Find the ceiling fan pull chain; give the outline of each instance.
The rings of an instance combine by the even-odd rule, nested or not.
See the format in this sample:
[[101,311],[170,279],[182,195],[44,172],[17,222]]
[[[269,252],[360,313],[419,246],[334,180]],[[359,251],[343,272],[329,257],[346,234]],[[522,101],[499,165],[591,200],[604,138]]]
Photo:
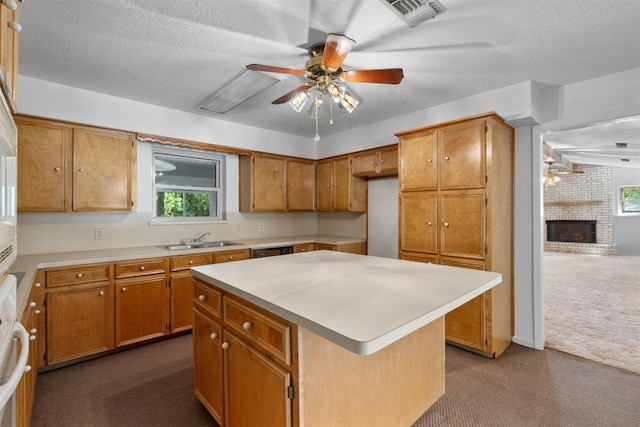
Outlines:
[[330,121],[329,123],[332,127],[333,123],[333,118],[332,114],[333,106],[333,102],[329,102],[330,106]]
[[318,94],[315,100],[314,99],[315,109],[315,119],[316,133],[314,137],[314,141],[317,142],[321,139],[320,138],[318,131],[319,111],[320,104],[319,99],[320,94],[319,96]]

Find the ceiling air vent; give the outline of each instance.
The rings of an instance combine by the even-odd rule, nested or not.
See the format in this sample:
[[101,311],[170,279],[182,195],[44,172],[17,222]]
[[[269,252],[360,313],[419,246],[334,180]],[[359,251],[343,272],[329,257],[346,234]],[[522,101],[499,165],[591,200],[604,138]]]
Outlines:
[[446,9],[439,1],[421,0],[381,0],[386,6],[392,10],[410,26],[414,27],[425,21],[436,17],[446,11]]
[[615,143],[617,148],[629,148],[628,143],[621,142],[617,142]]

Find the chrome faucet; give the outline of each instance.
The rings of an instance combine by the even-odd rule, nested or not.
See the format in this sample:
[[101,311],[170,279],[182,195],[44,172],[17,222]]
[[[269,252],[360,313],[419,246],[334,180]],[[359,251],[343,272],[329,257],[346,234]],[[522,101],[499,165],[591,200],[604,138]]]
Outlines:
[[204,242],[203,238],[210,234],[208,231],[200,236],[194,239],[193,242]]

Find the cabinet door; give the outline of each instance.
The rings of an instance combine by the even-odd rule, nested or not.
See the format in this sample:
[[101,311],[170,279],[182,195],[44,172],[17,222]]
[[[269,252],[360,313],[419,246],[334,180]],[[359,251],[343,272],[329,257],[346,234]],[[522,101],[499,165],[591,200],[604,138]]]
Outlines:
[[378,157],[376,152],[368,152],[363,154],[352,156],[352,174],[355,176],[367,176],[376,174],[377,172]]
[[399,142],[399,153],[400,159],[399,178],[401,191],[437,190],[437,166],[436,135],[435,130],[427,133],[416,136],[401,138]]
[[465,258],[485,259],[486,244],[485,239],[485,220],[486,214],[485,197],[483,193],[473,194],[461,193],[463,194],[442,194],[440,201],[440,250],[442,256],[467,257]]
[[108,282],[89,287],[85,287],[58,292],[49,292],[47,298],[47,361],[50,365],[113,349],[113,317],[112,296]]
[[326,212],[332,210],[332,196],[333,192],[332,173],[332,161],[321,161],[317,163],[317,170],[316,181],[317,179],[316,192],[317,196],[316,203],[316,210]]
[[187,271],[185,272],[171,274],[170,285],[170,332],[175,333],[192,328],[192,305],[193,307],[192,275]]
[[396,148],[394,149],[379,151],[378,156],[378,174],[398,173],[398,149]]
[[253,211],[285,211],[285,158],[255,155],[254,157],[253,196]]
[[315,166],[313,162],[307,162],[290,159],[287,160],[287,211],[313,211],[314,206],[315,180]]
[[10,28],[8,24],[11,21],[18,21],[18,10],[12,10],[7,7],[0,7],[0,65],[3,78],[2,84],[2,88],[12,113],[16,114],[16,94],[18,71],[18,32]]
[[116,313],[116,347],[161,336],[166,335],[167,331],[167,309],[168,305],[166,293],[166,283],[164,274],[134,279],[124,280],[116,282],[116,299],[115,303]]
[[225,391],[226,397],[226,407],[225,426],[251,426],[276,427],[291,426],[292,421],[291,412],[291,402],[287,395],[291,380],[289,372],[260,354],[243,341],[225,331],[224,338],[226,350],[224,355],[226,376]]
[[485,142],[485,122],[482,120],[465,123],[444,128],[439,131],[438,141],[440,149],[439,153],[440,167],[440,190],[471,188],[483,188],[485,184],[486,169]]
[[16,120],[18,131],[18,211],[69,211],[71,207],[71,177],[70,170],[72,128],[47,123]]
[[133,176],[134,156],[133,135],[128,133],[95,129],[75,128],[73,139],[74,160],[73,187],[73,211],[132,211]]
[[[449,341],[470,347],[484,352],[487,348],[487,330],[486,319],[488,296],[488,292],[471,300],[465,304],[450,312],[445,315],[445,339]],[[484,265],[480,264],[467,263],[448,260],[442,260],[441,264],[457,267],[484,270]]]
[[348,158],[334,160],[333,165],[333,184],[334,188],[333,199],[333,211],[350,211],[349,200],[349,193],[350,167]]
[[437,197],[435,193],[404,193],[401,197],[400,215],[401,247],[401,251],[410,251],[434,254],[437,254],[438,248],[438,244],[437,234],[438,226]]
[[220,425],[224,425],[223,368],[222,349],[222,327],[217,323],[209,319],[194,308],[193,313],[193,359],[194,381],[194,392],[199,399]]

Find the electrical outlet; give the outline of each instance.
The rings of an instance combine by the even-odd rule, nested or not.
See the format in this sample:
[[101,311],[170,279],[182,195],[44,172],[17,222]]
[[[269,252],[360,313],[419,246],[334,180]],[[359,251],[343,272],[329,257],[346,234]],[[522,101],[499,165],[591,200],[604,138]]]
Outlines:
[[265,230],[264,223],[259,223],[259,231],[262,232]]
[[94,231],[94,240],[103,240],[104,238],[104,230],[101,228],[95,228]]

